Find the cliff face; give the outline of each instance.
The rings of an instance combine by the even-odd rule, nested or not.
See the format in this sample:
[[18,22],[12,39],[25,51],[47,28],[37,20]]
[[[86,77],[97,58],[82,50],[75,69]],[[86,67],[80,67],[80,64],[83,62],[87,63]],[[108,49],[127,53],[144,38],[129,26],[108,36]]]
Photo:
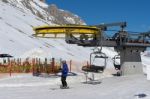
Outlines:
[[52,4],[50,5],[49,5],[48,9],[48,13],[50,13],[50,15],[51,15],[56,18],[54,20],[53,19],[54,23],[59,24],[82,24],[82,25],[86,23],[82,20],[76,15],[68,11],[66,11],[59,9],[56,5]]

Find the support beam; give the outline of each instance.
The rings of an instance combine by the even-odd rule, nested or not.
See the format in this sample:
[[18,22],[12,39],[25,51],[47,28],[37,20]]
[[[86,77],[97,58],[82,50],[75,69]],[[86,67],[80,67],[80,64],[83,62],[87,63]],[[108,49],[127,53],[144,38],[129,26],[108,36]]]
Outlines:
[[141,74],[143,73],[142,66],[143,68],[141,61],[141,57],[140,53],[145,50],[145,46],[144,48],[138,47],[126,47],[121,50],[120,51],[121,68],[122,75],[128,75],[137,74]]

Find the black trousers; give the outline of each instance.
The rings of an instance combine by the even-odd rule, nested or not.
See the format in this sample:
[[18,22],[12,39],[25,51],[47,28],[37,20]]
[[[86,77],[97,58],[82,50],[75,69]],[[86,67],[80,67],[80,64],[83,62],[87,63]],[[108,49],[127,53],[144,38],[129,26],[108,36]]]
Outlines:
[[61,80],[62,84],[63,87],[67,87],[66,77],[61,76]]

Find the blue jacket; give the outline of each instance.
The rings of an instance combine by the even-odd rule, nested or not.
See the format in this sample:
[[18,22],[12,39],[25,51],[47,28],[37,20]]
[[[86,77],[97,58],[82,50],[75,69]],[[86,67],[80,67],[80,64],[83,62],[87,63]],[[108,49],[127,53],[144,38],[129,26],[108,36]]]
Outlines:
[[67,77],[68,73],[68,65],[67,64],[63,64],[62,72],[62,76],[65,77]]

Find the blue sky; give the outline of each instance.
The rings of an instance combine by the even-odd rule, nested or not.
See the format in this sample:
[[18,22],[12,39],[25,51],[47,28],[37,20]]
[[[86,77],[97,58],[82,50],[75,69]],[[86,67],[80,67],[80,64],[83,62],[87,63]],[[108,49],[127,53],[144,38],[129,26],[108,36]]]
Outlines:
[[103,23],[107,23],[124,21],[128,22],[128,27],[127,29],[131,31],[149,31],[150,29],[150,0],[47,0],[47,3],[51,4],[55,4],[61,9],[67,10],[74,13],[78,15],[89,25],[93,25]]

